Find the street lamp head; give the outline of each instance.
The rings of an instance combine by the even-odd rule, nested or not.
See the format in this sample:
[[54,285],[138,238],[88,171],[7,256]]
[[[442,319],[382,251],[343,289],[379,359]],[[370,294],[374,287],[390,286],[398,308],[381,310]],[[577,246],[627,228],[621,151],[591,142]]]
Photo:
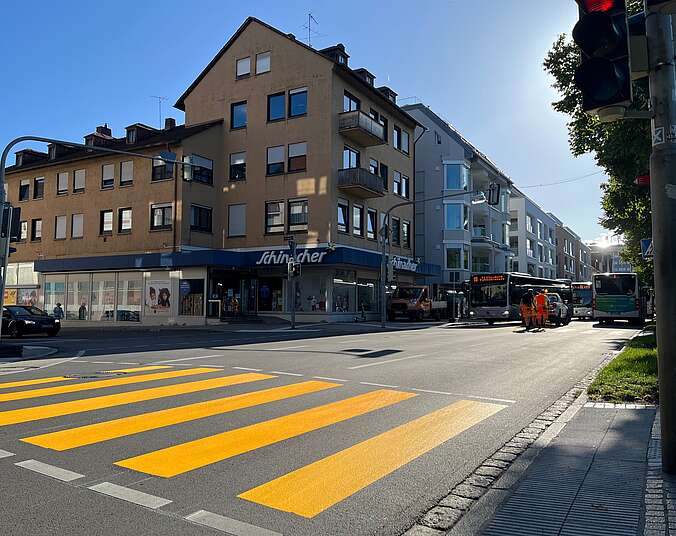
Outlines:
[[482,191],[477,191],[479,192],[474,193],[471,198],[471,204],[474,205],[482,204],[487,202],[486,194]]

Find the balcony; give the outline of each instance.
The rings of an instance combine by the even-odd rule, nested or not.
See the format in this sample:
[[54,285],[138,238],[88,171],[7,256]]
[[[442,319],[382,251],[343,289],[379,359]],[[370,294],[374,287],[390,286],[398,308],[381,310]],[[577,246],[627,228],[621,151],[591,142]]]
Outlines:
[[378,122],[362,111],[357,110],[339,114],[339,132],[352,141],[362,147],[366,147],[384,144],[384,127]]
[[473,259],[472,264],[472,273],[487,273],[491,272],[490,263],[491,262],[485,261],[474,261]]
[[338,170],[337,176],[339,189],[362,199],[370,198],[383,197],[385,193],[382,177],[372,174],[369,170],[361,168],[348,168]]

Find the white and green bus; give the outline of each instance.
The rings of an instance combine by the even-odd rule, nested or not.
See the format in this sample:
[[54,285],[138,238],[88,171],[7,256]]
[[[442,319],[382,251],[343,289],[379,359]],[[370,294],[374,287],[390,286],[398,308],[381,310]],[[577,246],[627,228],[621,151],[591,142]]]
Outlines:
[[647,314],[645,298],[642,294],[639,279],[636,273],[605,273],[593,275],[593,297],[592,301],[593,317],[602,324],[616,320],[628,320],[630,323],[640,325],[644,323]]

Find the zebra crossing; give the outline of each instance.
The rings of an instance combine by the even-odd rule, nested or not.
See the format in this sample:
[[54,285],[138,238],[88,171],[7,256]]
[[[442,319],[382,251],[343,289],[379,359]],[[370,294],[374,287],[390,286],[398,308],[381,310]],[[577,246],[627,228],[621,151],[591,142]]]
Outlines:
[[[491,401],[441,398],[443,404],[423,413],[417,403],[435,395],[373,384],[360,387],[363,392],[350,392],[339,380],[309,379],[263,372],[205,367],[178,368],[167,364],[103,371],[104,377],[51,376],[0,383],[0,448],[12,450],[12,441],[31,447],[31,459],[16,461],[16,466],[44,473],[49,457],[58,454],[60,462],[77,461],[81,449],[96,448],[161,433],[169,445],[154,449],[139,441],[145,451],[124,457],[114,448],[101,448],[102,463],[110,470],[124,470],[169,481],[177,477],[213,467],[227,472],[229,465],[217,465],[242,455],[256,455],[261,449],[278,448],[283,441],[295,440],[301,444],[320,431],[328,432],[362,418],[377,424],[381,411],[401,411],[403,423],[372,433],[326,455],[315,456],[311,447],[303,451],[304,462],[282,475],[275,474],[227,497],[258,508],[267,508],[311,519],[503,410],[507,405]],[[215,423],[205,435],[201,427],[197,438],[177,432],[190,423],[198,423],[208,419]],[[88,488],[112,496],[120,493],[117,484],[105,482]],[[255,422],[244,424],[229,416],[245,410],[255,410]],[[180,396],[200,393],[209,399],[185,404]],[[279,403],[294,401],[293,409],[279,414]],[[11,430],[17,426],[16,439],[9,439]],[[316,396],[330,397],[317,404]],[[0,465],[11,459],[0,456]],[[86,425],[76,419],[86,417]],[[115,408],[115,418],[108,415]],[[155,403],[151,409],[143,405]]]

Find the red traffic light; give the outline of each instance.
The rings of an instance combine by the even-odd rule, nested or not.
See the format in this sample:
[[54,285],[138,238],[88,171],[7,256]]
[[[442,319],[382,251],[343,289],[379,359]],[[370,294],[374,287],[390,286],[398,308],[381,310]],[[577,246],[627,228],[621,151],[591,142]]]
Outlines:
[[649,173],[646,175],[640,175],[635,178],[635,183],[637,186],[644,187],[649,187],[651,182]]
[[597,12],[607,12],[612,10],[617,7],[620,2],[616,0],[576,0],[580,6],[586,13]]

